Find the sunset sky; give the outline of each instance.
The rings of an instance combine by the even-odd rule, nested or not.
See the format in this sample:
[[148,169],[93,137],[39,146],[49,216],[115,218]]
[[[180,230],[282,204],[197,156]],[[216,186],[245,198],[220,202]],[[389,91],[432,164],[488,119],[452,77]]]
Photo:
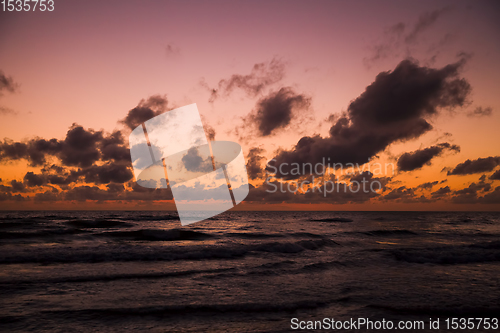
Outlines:
[[[243,148],[252,187],[247,199],[235,209],[249,210],[500,210],[500,4],[496,1],[199,1],[56,1],[54,12],[0,12],[0,205],[0,209],[174,209],[170,189],[145,189],[135,185],[128,148],[129,131],[154,115],[196,102],[208,135],[215,134],[215,140],[237,141]],[[271,158],[280,163],[317,163],[323,156],[333,163],[393,163],[394,174],[337,175],[337,180],[349,182],[357,176],[382,182],[383,190],[371,195],[336,193],[323,198],[300,193],[271,196],[266,190],[264,167]],[[284,181],[305,180],[309,175],[299,175]]]

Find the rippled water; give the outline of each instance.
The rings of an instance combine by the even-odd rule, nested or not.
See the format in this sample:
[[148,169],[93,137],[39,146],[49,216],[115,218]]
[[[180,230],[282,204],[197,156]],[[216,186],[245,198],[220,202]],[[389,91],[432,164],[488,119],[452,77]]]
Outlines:
[[305,320],[320,320],[326,317],[340,320],[363,317],[374,319],[403,320],[455,317],[497,317],[500,312],[500,213],[366,212],[227,212],[207,221],[181,228],[177,216],[169,212],[4,212],[0,213],[0,331],[123,331],[140,330],[209,332],[226,331],[236,332],[249,331],[265,332],[290,330],[290,319],[295,317]]

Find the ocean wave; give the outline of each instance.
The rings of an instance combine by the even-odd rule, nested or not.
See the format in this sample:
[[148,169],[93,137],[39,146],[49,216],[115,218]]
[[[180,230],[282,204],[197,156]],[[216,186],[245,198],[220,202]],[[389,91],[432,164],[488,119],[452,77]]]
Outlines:
[[29,220],[28,221],[24,221],[20,222],[16,221],[4,221],[0,222],[0,229],[11,229],[24,228],[28,226],[30,226],[36,223],[35,221]]
[[236,233],[229,233],[223,234],[229,238],[242,239],[261,239],[280,238],[291,237],[296,238],[317,239],[321,239],[325,236],[316,234],[304,232],[288,233],[274,233],[276,232],[271,233],[251,232],[238,232]]
[[349,222],[353,222],[353,220],[349,218],[346,218],[339,217],[335,218],[328,218],[312,219],[314,218],[309,219],[309,221],[316,222],[342,222],[344,223]]
[[370,236],[403,236],[407,235],[410,236],[419,235],[416,232],[404,229],[398,229],[386,230],[380,229],[382,230],[375,230],[363,232],[360,233]]
[[319,262],[298,266],[295,261],[285,261],[281,262],[264,264],[256,267],[250,267],[243,270],[223,272],[216,274],[203,276],[202,279],[211,279],[232,278],[240,276],[270,276],[289,275],[308,274],[312,272],[316,273],[336,269],[343,269],[349,266],[353,266],[351,262],[330,261],[326,262]]
[[236,268],[218,268],[216,269],[194,270],[167,272],[130,273],[118,274],[89,275],[87,276],[65,276],[53,278],[37,279],[32,279],[26,280],[18,279],[12,283],[1,281],[3,288],[11,283],[15,287],[19,287],[24,288],[28,285],[37,285],[41,283],[74,283],[97,282],[104,282],[120,280],[139,279],[159,279],[175,277],[180,277],[191,276],[201,274],[210,274],[230,271],[234,271]]
[[42,311],[43,314],[58,315],[65,317],[75,316],[82,317],[96,317],[100,319],[103,316],[137,316],[152,315],[169,316],[181,314],[208,313],[216,313],[220,314],[237,313],[268,312],[289,312],[304,309],[315,309],[327,306],[337,300],[313,300],[306,300],[286,302],[276,302],[270,303],[264,302],[222,303],[186,304],[162,306],[129,307],[127,308],[104,308],[90,309]]
[[243,239],[262,239],[277,238],[281,238],[286,236],[285,234],[273,233],[265,233],[245,232],[242,232],[238,233],[229,233],[225,234],[226,236],[230,238]]
[[494,242],[477,243],[469,245],[426,248],[415,248],[394,250],[390,251],[395,257],[398,260],[413,263],[427,263],[447,265],[456,264],[462,264],[488,262],[500,261],[500,241],[492,241]]
[[177,214],[171,213],[172,214],[163,215],[157,216],[159,215],[144,215],[132,216],[124,217],[125,220],[130,221],[170,221],[172,220],[179,221],[179,218]]
[[101,228],[122,227],[129,227],[133,225],[133,224],[116,220],[104,219],[94,219],[90,220],[74,220],[65,222],[65,224],[78,228]]
[[161,229],[140,229],[142,230],[124,231],[119,231],[105,232],[97,235],[101,236],[117,238],[123,238],[135,240],[146,241],[167,241],[190,240],[203,240],[215,237],[214,236],[206,233],[188,230],[176,229],[165,230]]
[[398,307],[386,305],[371,304],[366,306],[368,308],[387,310],[395,314],[404,315],[427,315],[435,317],[436,316],[448,316],[470,318],[496,318],[500,312],[500,306],[478,307],[474,307],[466,305],[446,307],[430,306],[398,306]]
[[346,263],[338,261],[329,261],[327,262],[321,262],[304,265],[302,269],[304,271],[322,271],[329,270],[333,268],[346,267]]
[[0,231],[0,239],[14,240],[19,239],[26,239],[39,238],[41,241],[45,238],[50,238],[55,236],[70,235],[85,233],[86,232],[81,230],[70,228],[72,229],[50,229],[38,231],[28,232],[12,232]]
[[37,252],[23,252],[19,253],[5,252],[0,254],[0,264],[25,263],[74,263],[78,262],[91,263],[117,261],[159,261],[217,259],[228,259],[237,258],[260,252],[290,254],[316,250],[326,247],[338,246],[338,243],[328,239],[320,239],[318,240],[304,240],[293,242],[273,242],[253,244],[194,245],[170,247],[164,246],[136,246],[126,245],[114,247],[109,246],[94,248],[70,248],[66,247],[56,248],[47,248]]
[[19,218],[5,217],[0,219],[0,228],[9,228],[22,227],[29,226],[34,224],[39,223],[38,219],[26,218]]

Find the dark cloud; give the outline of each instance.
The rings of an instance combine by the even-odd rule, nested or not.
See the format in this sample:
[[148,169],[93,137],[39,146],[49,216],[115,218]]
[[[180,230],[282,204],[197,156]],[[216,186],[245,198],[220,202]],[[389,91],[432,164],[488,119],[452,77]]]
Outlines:
[[494,156],[496,157],[479,158],[475,160],[471,160],[469,159],[464,162],[459,164],[452,170],[447,173],[449,175],[465,175],[492,171],[496,166],[500,165],[500,156]]
[[211,156],[206,157],[205,159],[201,156],[197,147],[191,147],[188,151],[181,159],[187,171],[196,172],[210,172],[214,170],[213,167]]
[[0,106],[0,115],[16,115],[19,113],[11,109],[4,107]]
[[446,196],[451,193],[451,190],[449,186],[445,186],[447,187],[442,187],[439,189],[431,193],[432,198],[439,199],[437,198],[441,198],[445,196]]
[[[64,140],[36,138],[19,142],[6,139],[0,143],[0,162],[5,163],[23,159],[27,160],[30,166],[39,168],[39,172],[28,171],[21,181],[14,180],[10,182],[11,186],[0,185],[3,200],[22,200],[22,196],[13,195],[12,192],[26,192],[27,188],[35,193],[34,200],[38,202],[66,200],[172,200],[171,190],[159,189],[144,189],[133,182],[133,176],[129,150],[126,144],[123,133],[118,130],[108,133],[91,129],[86,129],[79,125],[73,124],[66,133]],[[142,100],[137,107],[129,112],[126,118],[121,122],[133,128],[134,122],[147,120],[142,112],[147,109],[156,114],[166,111],[167,101],[163,96],[152,96],[146,100]],[[38,192],[43,188],[46,192]],[[210,160],[210,170],[212,165]]]
[[498,170],[490,176],[490,179],[493,180],[500,180],[500,170]]
[[418,188],[407,188],[405,185],[400,187],[392,190],[381,198],[384,201],[393,201],[405,203],[428,203],[434,200],[429,199],[423,195],[418,196],[415,192]]
[[103,139],[103,135],[102,131],[95,132],[92,129],[86,130],[81,126],[74,124],[67,133],[60,152],[59,157],[64,165],[86,167],[92,165],[100,159],[100,152],[98,149],[98,143]]
[[129,165],[125,165],[110,163],[102,165],[94,165],[78,172],[80,174],[84,176],[85,182],[90,183],[100,184],[117,183],[125,183],[129,181],[133,178],[133,174],[131,170]]
[[5,139],[0,145],[0,161],[18,160],[27,156],[28,149],[25,143],[18,142],[14,142],[10,140]]
[[407,200],[411,200],[415,197],[415,193],[413,189],[412,188],[408,188],[405,186],[401,186],[400,188],[394,189],[387,194],[382,197],[382,199],[386,201]]
[[479,203],[486,204],[500,204],[500,186],[498,186],[491,192],[478,199]]
[[64,199],[70,201],[74,200],[77,201],[96,200],[98,201],[115,199],[117,198],[112,193],[108,193],[107,191],[95,186],[82,185],[84,186],[78,186],[71,189],[65,192]]
[[[250,185],[250,192],[245,201],[247,202],[278,203],[282,202],[302,204],[317,203],[342,204],[353,203],[362,203],[379,196],[385,189],[387,184],[390,179],[385,177],[380,178],[374,177],[369,171],[351,176],[350,182],[339,182],[334,175],[314,178],[310,176],[291,182],[282,182],[277,180],[269,179],[261,185],[257,187]],[[307,188],[307,192],[296,191],[298,184],[303,190]],[[372,187],[375,191],[370,191]],[[312,187],[306,187],[312,185]]]
[[387,29],[387,33],[399,35],[403,34],[406,28],[406,25],[402,22],[398,22],[400,23],[395,24]]
[[102,138],[99,145],[102,155],[102,160],[107,161],[112,160],[116,162],[123,161],[130,161],[130,153],[129,148],[125,147],[124,141],[125,141],[121,132],[119,131],[114,131],[111,135]]
[[[81,169],[77,170],[71,170],[69,171],[61,167],[53,165],[52,167],[48,168],[43,168],[41,174],[36,174],[30,171],[25,174],[23,181],[26,186],[31,187],[38,187],[50,184],[56,185],[60,186],[67,185],[78,182],[83,173]],[[56,173],[51,173],[51,171],[60,169],[62,170]]]
[[[411,53],[411,47],[417,44],[420,37],[424,32],[433,26],[438,19],[451,9],[449,6],[429,12],[425,12],[420,15],[416,23],[412,27],[402,22],[400,22],[389,27],[385,32],[383,41],[376,44],[372,47],[372,54],[364,59],[364,62],[369,68],[373,62],[390,57],[401,57],[402,55],[409,56]],[[451,34],[448,33],[443,37],[440,40],[437,46],[433,46],[432,50],[435,51],[438,46],[442,46],[448,43],[453,39]],[[408,31],[406,35],[404,31]]]
[[205,124],[204,127],[205,127],[205,131],[209,141],[213,141],[215,140],[216,132],[214,128],[207,124]]
[[120,121],[122,123],[132,130],[136,128],[137,126],[154,117],[167,111],[168,103],[166,96],[154,95],[146,99],[141,100],[137,106],[129,111],[127,115],[124,119]]
[[275,158],[275,165],[298,163],[322,163],[323,158],[330,158],[331,163],[366,163],[369,158],[386,149],[391,143],[415,139],[433,128],[427,120],[429,117],[436,116],[442,108],[451,108],[463,106],[471,90],[470,84],[464,79],[458,77],[459,71],[463,64],[463,60],[446,66],[440,69],[436,69],[419,66],[414,60],[404,60],[392,71],[379,73],[374,82],[366,88],[364,92],[349,105],[347,112],[336,121],[330,129],[330,136],[323,138],[318,135],[302,137],[291,150],[281,150]]
[[450,10],[449,6],[444,8],[440,9],[429,12],[426,12],[419,16],[418,20],[413,28],[405,38],[405,43],[414,43],[419,35],[433,25],[437,20],[437,19]]
[[40,166],[46,164],[46,155],[55,156],[60,159],[64,165],[71,166],[87,167],[93,164],[101,158],[101,153],[98,148],[99,144],[103,139],[103,132],[90,129],[87,130],[77,124],[73,124],[68,131],[64,140],[50,139],[51,140],[39,139],[33,139],[23,142],[14,142],[7,140],[0,144],[0,161],[11,160],[27,159],[31,166]]
[[[125,183],[129,181],[134,177],[129,164],[106,163],[102,165],[93,165],[75,170],[67,170],[60,167],[54,166],[42,169],[42,173],[38,174],[28,171],[24,177],[24,185],[31,187],[39,187],[49,184],[63,186],[84,181],[87,183],[101,184],[118,183]],[[55,173],[51,172],[56,169],[62,169]]]
[[434,157],[439,156],[446,150],[452,150],[456,152],[460,152],[460,147],[456,145],[452,145],[448,143],[441,143],[427,148],[405,153],[400,156],[397,162],[398,169],[402,171],[410,171],[421,168],[425,165],[430,165],[431,161]]
[[470,117],[476,117],[491,116],[493,112],[493,109],[490,107],[484,107],[478,106],[480,107],[477,107],[473,110],[467,113],[467,116]]
[[0,192],[0,202],[3,201],[24,201],[29,200],[20,194],[13,195],[12,193],[8,193]]
[[416,189],[425,189],[429,190],[432,189],[433,186],[438,184],[440,182],[436,181],[432,181],[434,182],[428,182],[421,184],[416,187]]
[[48,140],[38,138],[29,140],[22,142],[16,142],[9,140],[0,143],[0,161],[5,162],[22,159],[26,159],[31,166],[43,166],[48,162],[47,157],[56,157],[65,166],[72,166],[85,168],[95,164],[99,161],[130,162],[130,157],[129,150],[126,146],[121,131],[116,131],[108,135],[101,131],[95,131],[91,129],[84,129],[81,125],[73,124],[68,131],[64,140],[52,139]]
[[73,171],[69,174],[63,175],[65,176],[51,174],[47,175],[43,175],[49,184],[57,185],[61,186],[64,185],[68,185],[72,183],[77,182],[79,178],[79,176],[78,172]]
[[24,182],[27,186],[32,187],[45,185],[47,181],[46,180],[43,176],[35,174],[32,172],[27,172],[25,176],[24,177]]
[[270,86],[282,80],[285,73],[285,64],[280,60],[275,58],[268,62],[257,63],[253,67],[250,73],[246,75],[236,74],[233,75],[229,78],[220,80],[216,88],[211,88],[205,83],[201,84],[211,92],[210,102],[215,101],[220,96],[227,96],[236,89],[241,89],[249,96],[254,97]]
[[23,183],[16,180],[12,180],[11,183],[12,191],[15,192],[24,192],[26,189],[25,185]]
[[[64,143],[56,139],[44,140],[46,139],[32,139],[26,143],[27,149],[27,156],[23,157],[30,161],[31,166],[39,166],[45,164],[46,160],[45,156],[48,155],[56,156],[62,152]],[[70,156],[78,153],[70,152],[70,147],[66,147],[65,152]]]
[[255,124],[258,130],[259,135],[264,136],[268,136],[272,134],[277,130],[285,128],[289,125],[293,118],[295,118],[299,112],[307,111],[310,105],[311,101],[310,97],[300,94],[295,93],[293,89],[289,87],[285,87],[276,92],[272,92],[267,96],[258,101],[256,109],[247,119]]
[[262,167],[262,163],[266,160],[261,154],[265,152],[265,150],[258,147],[254,147],[250,149],[246,159],[247,161],[246,167],[249,178],[253,180],[260,178],[264,176],[264,171]]
[[4,91],[6,91],[12,93],[16,92],[18,88],[18,84],[14,81],[12,77],[10,77],[6,76],[2,70],[0,70],[0,96],[2,95]]
[[176,56],[180,54],[180,48],[177,46],[173,44],[168,44],[165,48],[165,53],[167,57],[171,57]]
[[453,192],[452,202],[460,204],[471,204],[480,202],[482,200],[479,195],[487,192],[491,190],[491,183],[485,183],[486,177],[484,174],[480,178],[478,183],[473,183],[469,185],[469,187],[459,190]]
[[278,191],[273,191],[274,188],[279,188],[281,182],[274,181],[270,181],[259,186],[254,186],[251,184],[249,184],[249,193],[245,199],[245,202],[275,203],[289,202],[294,198],[294,193],[289,191],[284,191],[276,190]]
[[46,190],[48,191],[36,193],[34,197],[34,201],[39,203],[42,202],[48,202],[61,200],[64,198],[63,197],[59,191],[55,190]]
[[2,184],[0,184],[0,193],[9,193],[13,192],[13,190],[11,186],[6,186]]

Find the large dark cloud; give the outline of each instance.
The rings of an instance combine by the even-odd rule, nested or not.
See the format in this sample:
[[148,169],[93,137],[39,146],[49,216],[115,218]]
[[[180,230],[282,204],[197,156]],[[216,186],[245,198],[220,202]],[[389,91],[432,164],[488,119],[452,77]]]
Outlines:
[[61,146],[61,150],[59,157],[64,165],[73,166],[87,167],[93,164],[100,159],[100,152],[98,149],[98,144],[103,138],[102,131],[95,132],[92,129],[86,130],[81,126],[74,124],[67,133],[64,141]]
[[102,155],[101,159],[107,161],[112,160],[116,162],[121,161],[130,161],[130,153],[129,148],[125,146],[125,141],[121,132],[119,131],[115,131],[108,136],[104,136],[100,142],[99,146]]
[[240,89],[250,96],[255,97],[267,88],[283,79],[285,72],[285,64],[280,60],[275,58],[269,62],[256,63],[249,74],[244,75],[238,74],[234,74],[229,78],[220,80],[216,88],[210,88],[207,84],[202,82],[202,85],[211,91],[210,103],[214,101],[220,96],[227,96],[235,90]]
[[31,187],[40,186],[44,185],[47,182],[44,176],[36,174],[30,171],[29,173],[28,171],[24,177],[24,182],[27,186]]
[[260,178],[264,176],[264,171],[262,167],[262,163],[266,160],[261,154],[265,152],[265,150],[261,148],[257,147],[252,147],[249,151],[246,158],[247,162],[246,167],[249,178],[253,180]]
[[11,183],[12,191],[15,192],[24,192],[26,189],[25,185],[23,183],[16,180],[12,180]]
[[84,129],[81,125],[73,124],[68,131],[64,140],[52,139],[48,140],[39,138],[29,140],[22,142],[16,142],[9,140],[5,140],[0,143],[0,161],[4,162],[13,160],[26,159],[31,166],[43,166],[48,162],[47,157],[56,157],[61,161],[62,165],[86,168],[101,160],[106,161],[129,161],[130,157],[128,149],[120,132],[116,131],[107,136],[103,131],[95,131],[91,129]]
[[471,90],[470,84],[464,79],[459,77],[459,71],[463,64],[463,60],[438,69],[419,66],[414,60],[403,60],[394,70],[378,74],[374,82],[366,88],[364,92],[350,104],[346,113],[337,120],[330,129],[329,137],[309,136],[301,138],[292,150],[282,150],[275,158],[275,164],[280,165],[286,163],[322,163],[323,158],[329,158],[332,163],[366,163],[371,157],[384,150],[392,143],[402,141],[415,139],[433,128],[427,118],[437,115],[442,108],[451,108],[463,106]]
[[418,150],[411,152],[406,152],[400,156],[397,162],[398,169],[402,171],[410,171],[421,168],[425,165],[430,165],[431,160],[435,157],[440,155],[446,150],[452,150],[456,152],[460,152],[460,147],[456,145],[452,145],[448,143],[442,143],[426,148]]
[[168,101],[166,96],[154,95],[146,99],[141,100],[137,106],[129,111],[127,115],[121,122],[122,123],[132,130],[136,128],[137,126],[154,117],[168,110]]
[[279,90],[271,93],[258,101],[256,109],[247,119],[255,124],[258,130],[259,135],[264,136],[268,136],[275,133],[277,130],[285,128],[291,123],[292,119],[296,117],[297,113],[306,111],[309,107],[311,102],[311,98],[301,94],[297,94],[291,87],[284,87]]
[[448,171],[448,175],[465,175],[492,171],[496,166],[500,165],[500,156],[495,156],[493,157],[491,156],[486,158],[479,158],[475,160],[471,160],[469,159],[464,162],[459,164],[452,170]]

